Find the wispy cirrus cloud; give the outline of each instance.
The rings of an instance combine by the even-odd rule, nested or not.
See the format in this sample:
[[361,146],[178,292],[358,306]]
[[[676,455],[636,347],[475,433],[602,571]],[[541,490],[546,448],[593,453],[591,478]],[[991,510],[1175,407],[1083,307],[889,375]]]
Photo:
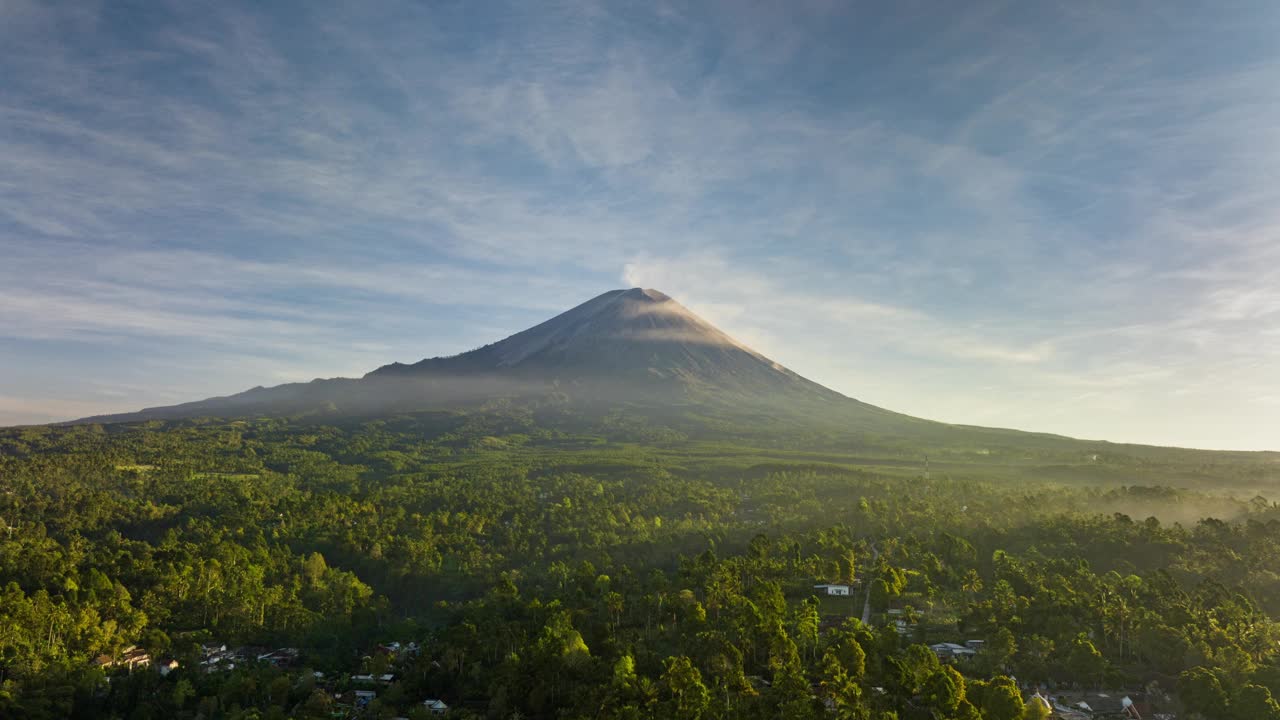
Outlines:
[[[11,79],[0,99],[0,334],[11,347],[4,362],[24,368],[0,393],[35,384],[46,397],[101,390],[69,381],[68,347],[96,358],[96,381],[132,388],[116,410],[161,399],[134,376],[124,346],[172,370],[149,369],[157,387],[188,389],[192,398],[282,376],[348,374],[386,361],[464,349],[528,325],[623,280],[661,288],[781,362],[852,395],[928,417],[1152,441],[1263,447],[1267,433],[1238,427],[1276,417],[1257,389],[1276,386],[1280,184],[1274,159],[1280,147],[1280,56],[1272,41],[1280,12],[1261,0],[1212,11],[1187,4],[1011,3],[864,8],[825,3],[624,7],[586,1],[533,6],[508,3],[467,10],[411,3],[155,4],[146,8],[13,2],[0,5],[0,73]],[[0,423],[29,418],[12,403]],[[1210,418],[1184,428],[1169,418]]]

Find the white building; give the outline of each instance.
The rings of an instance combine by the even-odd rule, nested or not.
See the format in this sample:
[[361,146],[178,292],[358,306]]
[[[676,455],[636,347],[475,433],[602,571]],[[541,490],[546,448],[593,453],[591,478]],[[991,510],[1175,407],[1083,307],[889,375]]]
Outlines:
[[843,584],[819,584],[814,586],[814,589],[825,590],[826,594],[830,596],[850,596],[850,586]]

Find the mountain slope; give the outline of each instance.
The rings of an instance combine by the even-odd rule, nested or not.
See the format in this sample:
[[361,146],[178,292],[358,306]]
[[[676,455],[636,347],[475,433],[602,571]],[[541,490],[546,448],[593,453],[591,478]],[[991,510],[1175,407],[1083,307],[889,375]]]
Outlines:
[[634,288],[607,292],[535,326],[497,342],[459,355],[383,366],[358,379],[340,378],[256,388],[229,396],[123,414],[92,417],[73,422],[105,423],[209,417],[234,418],[270,416],[382,417],[416,411],[478,408],[496,401],[514,402],[528,408],[555,409],[561,418],[601,419],[624,407],[632,420],[671,426],[691,435],[803,439],[803,445],[874,446],[909,453],[938,448],[1015,456],[1030,448],[1051,448],[1071,453],[1098,453],[1098,444],[1052,435],[938,423],[896,413],[849,398],[801,376],[741,344],[660,291]]
[[452,357],[427,359],[413,365],[391,364],[369,373],[365,378],[418,377],[469,375],[502,375],[517,378],[595,385],[646,386],[650,391],[737,392],[836,400],[844,397],[799,375],[740,344],[663,293],[648,288],[609,291],[543,323],[485,347]]
[[842,408],[905,421],[906,417],[860,403],[806,379],[739,343],[663,293],[649,288],[609,291],[540,324],[495,343],[456,356],[431,358],[412,364],[392,363],[356,379],[339,378],[253,389],[234,395],[125,414],[86,418],[80,422],[114,422],[211,416],[284,415],[312,412],[364,415],[469,405],[503,397],[544,397],[552,394],[595,405],[625,403],[652,406],[737,408],[741,409],[806,412],[813,407]]

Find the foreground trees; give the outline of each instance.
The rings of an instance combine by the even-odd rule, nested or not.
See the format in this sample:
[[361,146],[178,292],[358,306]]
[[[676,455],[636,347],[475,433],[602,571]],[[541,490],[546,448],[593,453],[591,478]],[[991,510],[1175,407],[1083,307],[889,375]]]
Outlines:
[[[370,713],[409,714],[424,697],[445,697],[459,715],[585,718],[1036,718],[1041,711],[1013,681],[1069,687],[1155,687],[1205,718],[1277,718],[1280,513],[1273,505],[1157,488],[1077,489],[1021,478],[1007,483],[875,473],[839,464],[848,457],[788,460],[751,447],[680,439],[661,446],[609,442],[593,428],[497,412],[443,417],[434,415],[337,426],[282,420],[0,431],[0,717],[329,717],[351,674],[396,671]],[[303,649],[303,664],[285,671],[255,666],[213,675],[198,671],[200,641]],[[91,661],[136,645],[182,666],[164,679],[149,670],[105,678]],[[927,643],[984,640],[982,652],[955,665],[940,663]],[[388,660],[373,648],[392,639],[422,643],[417,659]],[[851,597],[817,596],[821,583],[854,584]],[[1143,522],[1113,511],[1140,509]],[[1200,519],[1208,508],[1231,520]]]

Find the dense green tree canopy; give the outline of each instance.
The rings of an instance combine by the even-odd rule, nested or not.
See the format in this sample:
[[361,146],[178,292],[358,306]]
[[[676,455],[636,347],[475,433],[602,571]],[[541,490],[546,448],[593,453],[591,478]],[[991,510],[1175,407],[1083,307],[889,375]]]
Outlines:
[[[1077,472],[1098,472],[1096,460],[995,447],[998,463],[970,448],[932,450],[932,477],[921,476],[909,449],[860,454],[859,439],[801,438],[780,427],[769,443],[725,431],[702,438],[640,418],[599,422],[555,410],[498,405],[484,410],[333,424],[306,418],[0,430],[0,718],[318,718],[353,712],[354,675],[395,675],[377,687],[371,717],[421,716],[421,699],[445,698],[459,717],[594,718],[1035,718],[1040,710],[1024,701],[1034,684],[1061,689],[1129,688],[1203,718],[1266,718],[1277,713],[1280,587],[1280,510],[1245,489],[1265,481],[1250,464],[1197,469],[1174,456],[1113,454],[1106,472],[1144,484],[1081,482]],[[201,642],[261,648],[297,647],[302,659],[285,669],[251,661],[231,671],[201,672]],[[179,666],[171,673],[96,667],[94,658],[120,659],[132,645]],[[928,644],[984,640],[977,656],[938,659]],[[376,646],[394,641],[420,643],[418,655],[381,653]],[[825,596],[823,584],[852,584],[849,596]]]

